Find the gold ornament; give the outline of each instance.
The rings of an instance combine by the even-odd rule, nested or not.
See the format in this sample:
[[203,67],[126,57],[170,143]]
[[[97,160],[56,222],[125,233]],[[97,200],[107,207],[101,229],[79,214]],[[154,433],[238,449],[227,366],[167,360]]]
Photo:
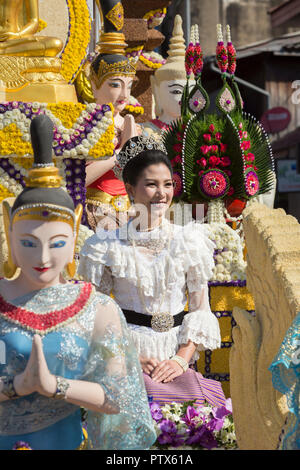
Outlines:
[[124,22],[124,10],[121,2],[119,2],[106,14],[106,18],[114,25],[117,30],[118,31],[119,31],[123,28]]
[[54,166],[49,166],[45,167],[39,168],[34,168],[30,170],[27,178],[25,179],[26,187],[32,187],[57,188],[61,187],[62,178],[59,174],[59,169]]
[[76,236],[74,245],[74,249],[73,258],[72,262],[67,264],[66,268],[67,272],[70,277],[70,278],[74,278],[76,271],[75,251],[80,225],[81,220],[83,211],[83,206],[79,203],[75,210],[75,218]]
[[3,269],[5,278],[9,279],[13,278],[17,270],[17,267],[13,261],[12,257],[10,239],[9,233],[10,221],[10,206],[8,202],[3,200],[2,204],[3,210],[3,215],[4,225],[8,251],[8,259],[4,262]]

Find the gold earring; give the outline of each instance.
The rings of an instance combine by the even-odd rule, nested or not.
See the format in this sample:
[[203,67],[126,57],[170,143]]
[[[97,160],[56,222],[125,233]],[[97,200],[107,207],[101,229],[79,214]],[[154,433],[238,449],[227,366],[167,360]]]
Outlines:
[[74,278],[76,271],[76,264],[75,257],[76,243],[77,241],[80,224],[81,219],[83,211],[83,206],[79,203],[75,210],[75,218],[76,232],[76,236],[74,245],[74,249],[73,258],[72,262],[68,263],[66,267],[67,272],[70,277],[70,278]]
[[10,215],[10,207],[7,201],[3,201],[2,205],[3,209],[3,218],[6,238],[8,251],[8,259],[4,262],[3,269],[4,274],[5,278],[9,279],[13,278],[18,268],[13,261],[11,251],[10,239],[9,235]]

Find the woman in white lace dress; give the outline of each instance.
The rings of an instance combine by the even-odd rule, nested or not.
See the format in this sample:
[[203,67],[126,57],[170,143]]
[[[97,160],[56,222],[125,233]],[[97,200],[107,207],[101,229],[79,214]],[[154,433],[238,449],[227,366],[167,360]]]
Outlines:
[[[193,222],[183,226],[171,224],[165,216],[173,197],[172,167],[167,156],[162,152],[160,144],[151,139],[136,137],[127,142],[119,155],[117,172],[121,172],[129,197],[133,200],[136,212],[129,223],[115,231],[100,230],[86,241],[81,253],[79,271],[85,280],[91,281],[102,292],[112,294],[124,313],[139,355],[148,395],[161,403],[192,400],[201,405],[205,400],[219,407],[226,402],[220,382],[207,379],[189,367],[198,359],[200,350],[220,348],[219,322],[210,310],[207,282],[212,273],[214,245],[207,237],[205,225]],[[188,299],[188,311],[184,311]]]

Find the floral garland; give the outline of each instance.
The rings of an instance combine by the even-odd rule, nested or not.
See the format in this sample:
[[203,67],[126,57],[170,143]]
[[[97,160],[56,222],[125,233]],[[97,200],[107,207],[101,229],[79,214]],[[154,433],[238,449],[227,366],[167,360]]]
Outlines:
[[206,225],[209,231],[209,238],[215,243],[214,260],[215,264],[210,282],[220,282],[243,281],[246,279],[246,268],[247,264],[244,260],[243,251],[243,241],[235,231],[225,223],[212,222]]
[[[114,149],[113,141],[114,135],[114,129],[112,109],[112,105],[99,105],[92,103],[85,105],[69,103],[62,103],[57,105],[42,103],[5,102],[0,104],[0,156],[27,157],[33,154],[30,142],[30,122],[37,114],[47,114],[53,122],[55,127],[54,132],[53,148],[55,156],[59,157],[84,158],[102,158],[113,155]],[[57,115],[59,110],[63,114],[66,126]]]
[[175,402],[161,406],[157,402],[150,401],[150,409],[154,425],[157,435],[157,441],[151,449],[170,449],[174,448],[191,449],[237,449],[234,421],[233,423],[231,399],[227,399],[224,407],[214,407],[206,402],[201,406],[196,406],[191,402],[186,402],[181,404]]
[[157,69],[159,68],[166,63],[166,60],[159,54],[155,52],[147,52],[143,51],[140,55],[140,61],[145,65],[153,69]]
[[151,10],[144,15],[143,18],[147,20],[148,29],[151,29],[161,24],[163,20],[166,15],[167,10],[168,9],[165,8],[161,9]]
[[62,64],[62,69],[61,74],[69,84],[73,83],[78,73],[85,61],[87,54],[90,40],[91,20],[89,11],[86,0],[66,0],[69,16],[69,27],[67,39],[63,50],[61,54]]

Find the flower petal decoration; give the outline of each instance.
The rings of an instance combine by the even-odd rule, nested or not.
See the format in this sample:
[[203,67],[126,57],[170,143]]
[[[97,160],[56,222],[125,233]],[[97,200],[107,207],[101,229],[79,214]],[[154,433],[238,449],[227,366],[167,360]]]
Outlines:
[[198,183],[199,190],[203,196],[207,199],[215,199],[224,197],[227,193],[229,189],[230,185],[229,179],[226,173],[218,169],[209,170],[204,172],[199,178]]
[[245,189],[248,196],[254,196],[259,190],[259,180],[257,175],[255,171],[252,168],[245,171]]
[[182,177],[181,177],[180,173],[176,172],[173,173],[174,189],[174,197],[179,197],[182,195],[183,191]]

